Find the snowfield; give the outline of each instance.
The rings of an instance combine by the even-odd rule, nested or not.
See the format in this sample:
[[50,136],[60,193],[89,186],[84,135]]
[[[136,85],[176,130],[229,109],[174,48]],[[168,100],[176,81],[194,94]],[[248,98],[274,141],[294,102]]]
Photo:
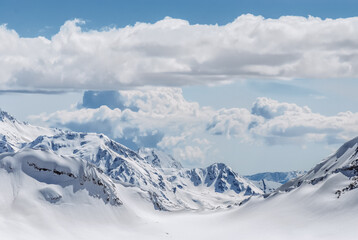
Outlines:
[[[0,239],[168,239],[348,239],[355,239],[358,233],[358,138],[353,139],[342,146],[338,151],[322,161],[306,173],[288,173],[282,178],[272,178],[272,174],[261,182],[272,186],[261,190],[250,181],[240,176],[224,164],[217,163],[205,168],[185,169],[169,155],[154,149],[142,149],[138,152],[133,151],[101,134],[76,133],[59,130],[36,127],[19,122],[6,113],[0,113]],[[289,181],[288,175],[294,175],[298,177]]]
[[[240,207],[224,210],[197,212],[163,212],[154,210],[151,205],[144,201],[131,189],[123,187],[118,188],[122,200],[125,204],[119,207],[106,204],[99,199],[87,199],[79,194],[78,198],[86,199],[86,203],[79,203],[56,205],[30,197],[28,191],[21,191],[22,196],[8,204],[1,204],[0,236],[4,239],[97,239],[101,238],[136,239],[223,239],[227,238],[264,239],[355,239],[357,232],[356,226],[358,209],[357,194],[353,191],[345,194],[344,198],[337,199],[332,192],[319,192],[312,186],[299,189],[288,194],[281,194],[269,199],[256,197]],[[9,183],[9,179],[5,179],[1,173],[2,190],[4,182]],[[332,186],[322,186],[323,188]]]

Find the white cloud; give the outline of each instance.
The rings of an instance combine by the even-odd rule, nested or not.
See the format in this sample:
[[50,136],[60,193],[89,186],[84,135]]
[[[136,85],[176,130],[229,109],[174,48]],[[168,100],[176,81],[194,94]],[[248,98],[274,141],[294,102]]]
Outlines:
[[205,159],[205,155],[200,147],[196,146],[186,146],[183,148],[174,148],[173,151],[174,156],[176,156],[176,157],[192,164],[195,163],[203,163]]
[[[251,109],[239,108],[221,109],[217,110],[207,107],[202,107],[197,103],[185,100],[181,89],[173,88],[156,88],[144,90],[126,90],[106,95],[99,92],[84,93],[87,99],[92,99],[91,106],[101,106],[96,108],[86,108],[79,103],[79,108],[55,112],[32,117],[32,119],[52,126],[69,128],[76,131],[85,131],[102,132],[128,146],[132,148],[143,147],[156,147],[174,155],[177,159],[189,164],[199,163],[203,162],[207,155],[214,153],[216,142],[222,140],[218,135],[225,136],[239,142],[249,142],[253,144],[264,143],[272,145],[283,144],[296,144],[303,146],[312,143],[341,143],[358,135],[358,113],[347,112],[339,113],[334,116],[327,116],[314,112],[306,106],[302,107],[292,103],[279,102],[268,98],[258,98],[253,104]],[[109,99],[118,99],[117,105],[121,107],[112,109],[102,104],[107,103]],[[92,96],[101,96],[93,99]]]
[[301,107],[295,104],[279,102],[268,98],[258,98],[252,105],[251,113],[245,109],[228,109],[222,110],[216,113],[209,124],[207,129],[213,134],[234,136],[248,141],[255,140],[263,140],[269,144],[303,144],[311,142],[340,143],[358,135],[358,113],[346,112],[339,113],[334,116],[327,116],[317,113],[312,112],[307,106]]
[[[51,114],[43,114],[31,117],[32,121],[36,121],[46,123],[51,126],[62,127],[68,128],[76,131],[95,132],[101,132],[111,137],[132,148],[145,147],[157,147],[171,153],[180,160],[189,162],[202,161],[203,152],[210,144],[208,140],[201,136],[205,131],[206,122],[211,117],[214,110],[207,108],[200,107],[198,103],[185,101],[181,89],[173,88],[165,88],[161,88],[149,89],[141,91],[137,90],[131,90],[115,92],[105,92],[106,94],[99,92],[85,92],[84,103],[78,105],[77,109],[58,111]],[[112,109],[102,103],[107,103],[115,98],[117,106]],[[100,106],[96,108],[85,108],[84,105],[91,107]]]
[[280,102],[267,98],[261,97],[256,100],[253,105],[251,111],[251,113],[255,115],[265,117],[263,118],[269,119],[284,115],[285,114],[290,112],[299,113],[305,113],[310,114],[311,110],[307,107],[301,107],[295,104],[289,103],[284,103]]
[[217,135],[224,135],[228,137],[233,136],[239,137],[243,140],[247,139],[248,136],[247,131],[249,127],[252,122],[258,122],[259,118],[251,114],[249,110],[242,108],[233,108],[229,109],[222,109],[216,112],[207,126],[207,130],[212,134]]
[[3,89],[34,89],[38,88],[81,89],[120,89],[127,87],[148,85],[179,86],[194,84],[212,84],[250,78],[290,79],[295,78],[358,78],[358,17],[338,19],[325,19],[288,16],[277,19],[265,19],[259,16],[243,15],[223,26],[213,25],[190,25],[186,20],[166,18],[153,24],[140,23],[122,28],[110,28],[100,31],[83,31],[80,26],[83,22],[78,20],[68,21],[62,26],[59,32],[50,39],[41,37],[31,38],[22,38],[14,30],[8,29],[5,24],[0,27],[0,65],[0,83]]
[[190,137],[190,134],[186,133],[182,134],[178,136],[164,136],[162,140],[157,144],[158,146],[159,147],[163,149],[170,149],[183,143]]

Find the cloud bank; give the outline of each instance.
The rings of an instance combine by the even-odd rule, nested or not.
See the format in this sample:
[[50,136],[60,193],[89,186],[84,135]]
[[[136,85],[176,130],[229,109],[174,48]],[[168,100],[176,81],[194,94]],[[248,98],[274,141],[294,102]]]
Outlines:
[[251,110],[234,108],[221,110],[216,113],[209,124],[207,130],[213,134],[231,136],[245,139],[249,141],[254,140],[260,140],[270,145],[281,144],[306,144],[312,142],[319,142],[331,144],[341,143],[349,139],[358,135],[358,113],[346,112],[341,112],[334,116],[327,116],[317,113],[312,112],[310,108],[306,106],[302,107],[292,103],[286,103],[267,98],[258,98],[253,104]]
[[[68,110],[58,111],[48,115],[46,114],[31,117],[33,121],[37,121],[51,126],[71,129],[77,131],[92,132],[103,133],[115,139],[121,143],[133,149],[137,149],[141,147],[156,147],[174,154],[178,159],[182,159],[187,162],[200,162],[204,160],[204,151],[210,143],[202,135],[205,130],[205,122],[213,114],[211,108],[200,107],[198,103],[186,101],[182,94],[182,90],[178,88],[156,88],[148,90],[107,91],[103,92],[95,91],[89,91],[85,92],[81,103],[77,104],[76,108],[72,110]],[[110,106],[105,105],[110,102]]]
[[43,114],[31,117],[32,121],[40,122],[55,127],[67,128],[77,131],[94,132],[103,133],[134,149],[141,147],[156,147],[170,153],[183,162],[191,164],[203,162],[208,154],[215,152],[215,144],[225,138],[229,138],[234,141],[256,144],[281,145],[288,144],[305,145],[311,143],[337,144],[343,142],[358,135],[358,113],[347,112],[339,113],[334,116],[327,116],[314,112],[307,106],[301,106],[291,103],[280,102],[267,98],[257,98],[250,109],[242,108],[225,108],[217,110],[209,107],[204,107],[195,102],[189,102],[183,97],[182,90],[178,88],[166,88],[162,87],[142,90],[106,91],[88,91],[84,93],[83,100],[74,109],[59,111],[49,114]]
[[93,89],[110,90],[147,85],[156,86],[176,86],[225,83],[239,79],[261,78],[276,79],[312,78],[324,79],[329,78],[358,78],[358,17],[339,19],[323,19],[312,17],[303,17],[287,16],[276,19],[267,19],[249,14],[240,16],[232,22],[222,26],[214,25],[191,25],[187,21],[168,17],[153,24],[140,23],[122,28],[109,28],[99,31],[95,30],[83,31],[80,26],[85,23],[79,20],[66,21],[57,34],[48,39],[40,36],[35,38],[23,38],[5,25],[0,26],[0,65],[0,83],[2,90],[9,89]]

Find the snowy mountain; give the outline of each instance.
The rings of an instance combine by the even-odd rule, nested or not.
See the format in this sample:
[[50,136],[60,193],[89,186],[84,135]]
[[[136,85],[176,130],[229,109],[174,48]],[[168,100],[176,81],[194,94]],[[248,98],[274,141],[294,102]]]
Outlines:
[[148,163],[154,167],[160,169],[164,170],[167,169],[181,169],[183,168],[180,162],[176,161],[172,156],[167,154],[164,152],[157,149],[145,148],[141,148],[138,150],[138,154]]
[[83,193],[102,200],[106,203],[117,206],[122,204],[116,192],[116,188],[111,179],[93,165],[85,161],[69,157],[61,156],[49,152],[25,148],[15,153],[4,153],[0,155],[0,168],[1,174],[7,176],[7,182],[11,182],[10,186],[12,186],[11,191],[7,191],[2,193],[7,195],[6,198],[11,199],[18,199],[20,195],[25,198],[30,198],[36,196],[45,200],[51,203],[71,204],[77,201],[84,203]]
[[248,179],[258,187],[265,193],[270,193],[274,191],[278,188],[283,184],[284,184],[290,180],[298,177],[306,173],[305,171],[292,171],[288,172],[268,172],[258,173],[253,175],[249,175],[243,176]]
[[[208,209],[225,208],[233,205],[237,205],[255,195],[262,194],[262,191],[253,184],[241,177],[224,164],[214,164],[206,168],[186,169],[172,157],[156,149],[141,149],[138,153],[110,139],[103,134],[71,132],[37,127],[24,123],[19,122],[3,111],[3,117],[0,123],[2,127],[0,131],[2,138],[1,146],[2,152],[15,153],[14,158],[23,163],[20,152],[30,152],[35,156],[30,159],[38,159],[31,165],[34,171],[45,172],[49,174],[56,174],[58,164],[54,161],[50,165],[55,167],[42,167],[49,164],[39,159],[37,152],[43,152],[52,157],[48,159],[61,159],[58,161],[73,161],[80,165],[86,164],[107,176],[116,183],[126,187],[136,189],[141,198],[152,203],[155,209],[162,210]],[[74,176],[79,176],[79,169],[69,173]],[[36,174],[31,174],[36,180],[38,179]],[[92,194],[88,191],[90,196],[98,196],[98,194]],[[115,198],[114,192],[110,198]],[[31,163],[26,162],[25,167]],[[100,182],[108,182],[106,179]],[[37,162],[41,163],[39,167]]]
[[209,186],[213,186],[216,192],[222,193],[231,190],[238,194],[244,192],[244,195],[248,196],[252,195],[256,195],[262,192],[251,183],[240,176],[236,173],[229,167],[223,163],[215,163],[204,169],[200,168],[196,168],[191,170],[186,171],[187,176],[188,175],[195,186],[201,186],[199,185]]
[[306,186],[314,186],[317,188],[321,188],[328,192],[335,194],[338,199],[344,194],[358,188],[358,136],[342,145],[335,153],[323,160],[305,174],[288,182],[277,189],[277,193],[284,192],[289,192],[299,188],[302,188]]
[[[19,122],[7,114],[2,113],[0,133],[2,137],[0,159],[0,236],[5,239],[90,239],[111,238],[134,239],[215,239],[239,237],[246,239],[353,239],[357,236],[356,225],[358,218],[358,192],[357,188],[358,164],[358,138],[353,139],[342,146],[337,152],[325,159],[307,173],[290,180],[270,194],[261,195],[262,191],[247,179],[240,176],[224,163],[216,163],[204,168],[185,169],[174,159],[168,155],[155,149],[143,149],[138,152],[133,151],[101,134],[72,132],[42,128]],[[266,184],[270,182],[280,184],[301,173],[263,173],[251,177]],[[217,211],[189,211],[213,209]],[[236,204],[241,207],[230,208]]]
[[24,144],[34,140],[39,136],[43,135],[51,136],[62,131],[57,129],[43,128],[44,127],[33,126],[27,123],[17,121],[16,119],[6,112],[0,110],[0,153],[5,152],[13,152],[18,150],[23,147]]

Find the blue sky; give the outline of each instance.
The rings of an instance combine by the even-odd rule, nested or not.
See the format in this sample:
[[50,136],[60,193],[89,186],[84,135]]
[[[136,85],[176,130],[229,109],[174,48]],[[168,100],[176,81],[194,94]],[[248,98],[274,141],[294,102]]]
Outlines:
[[128,25],[132,25],[138,22],[155,22],[162,19],[167,16],[189,20],[192,24],[226,24],[242,14],[250,13],[256,15],[261,15],[267,18],[277,18],[284,15],[306,16],[310,15],[325,18],[332,18],[351,17],[356,16],[357,2],[353,0],[316,0],[312,1],[308,0],[293,1],[285,0],[226,0],[220,1],[212,0],[202,1],[198,0],[194,1],[186,0],[177,1],[157,0],[134,0],[130,1],[102,0],[90,0],[92,1],[80,0],[73,1],[69,0],[57,1],[32,0],[34,1],[18,0],[2,0],[0,3],[0,23],[8,23],[9,28],[14,29],[20,34],[25,37],[43,35],[48,37],[56,33],[61,25],[67,20],[77,18],[83,19],[87,21],[86,27],[90,29],[97,28],[101,28],[105,26],[113,26],[122,27]]
[[[355,71],[357,47],[354,43],[358,32],[358,26],[354,11],[358,7],[356,1],[280,1],[0,1],[0,24],[8,24],[1,30],[5,55],[0,60],[8,64],[0,74],[3,78],[0,96],[1,107],[20,119],[36,124],[67,128],[79,131],[93,131],[102,132],[131,147],[158,147],[172,154],[189,166],[202,166],[218,161],[227,163],[242,174],[264,171],[306,170],[334,150],[347,139],[358,135],[358,108],[355,92],[357,88],[357,75]],[[222,44],[216,41],[215,35],[222,36]],[[325,18],[342,18],[343,20],[325,21]],[[102,50],[91,52],[101,43]],[[279,18],[287,15],[296,16],[292,18]],[[259,26],[256,30],[251,29],[252,25]],[[7,59],[15,59],[14,65]],[[310,15],[320,19],[306,18]],[[111,39],[120,39],[118,44]],[[257,39],[249,43],[248,38]],[[82,23],[72,19],[82,19]],[[138,22],[145,23],[133,26]]]

